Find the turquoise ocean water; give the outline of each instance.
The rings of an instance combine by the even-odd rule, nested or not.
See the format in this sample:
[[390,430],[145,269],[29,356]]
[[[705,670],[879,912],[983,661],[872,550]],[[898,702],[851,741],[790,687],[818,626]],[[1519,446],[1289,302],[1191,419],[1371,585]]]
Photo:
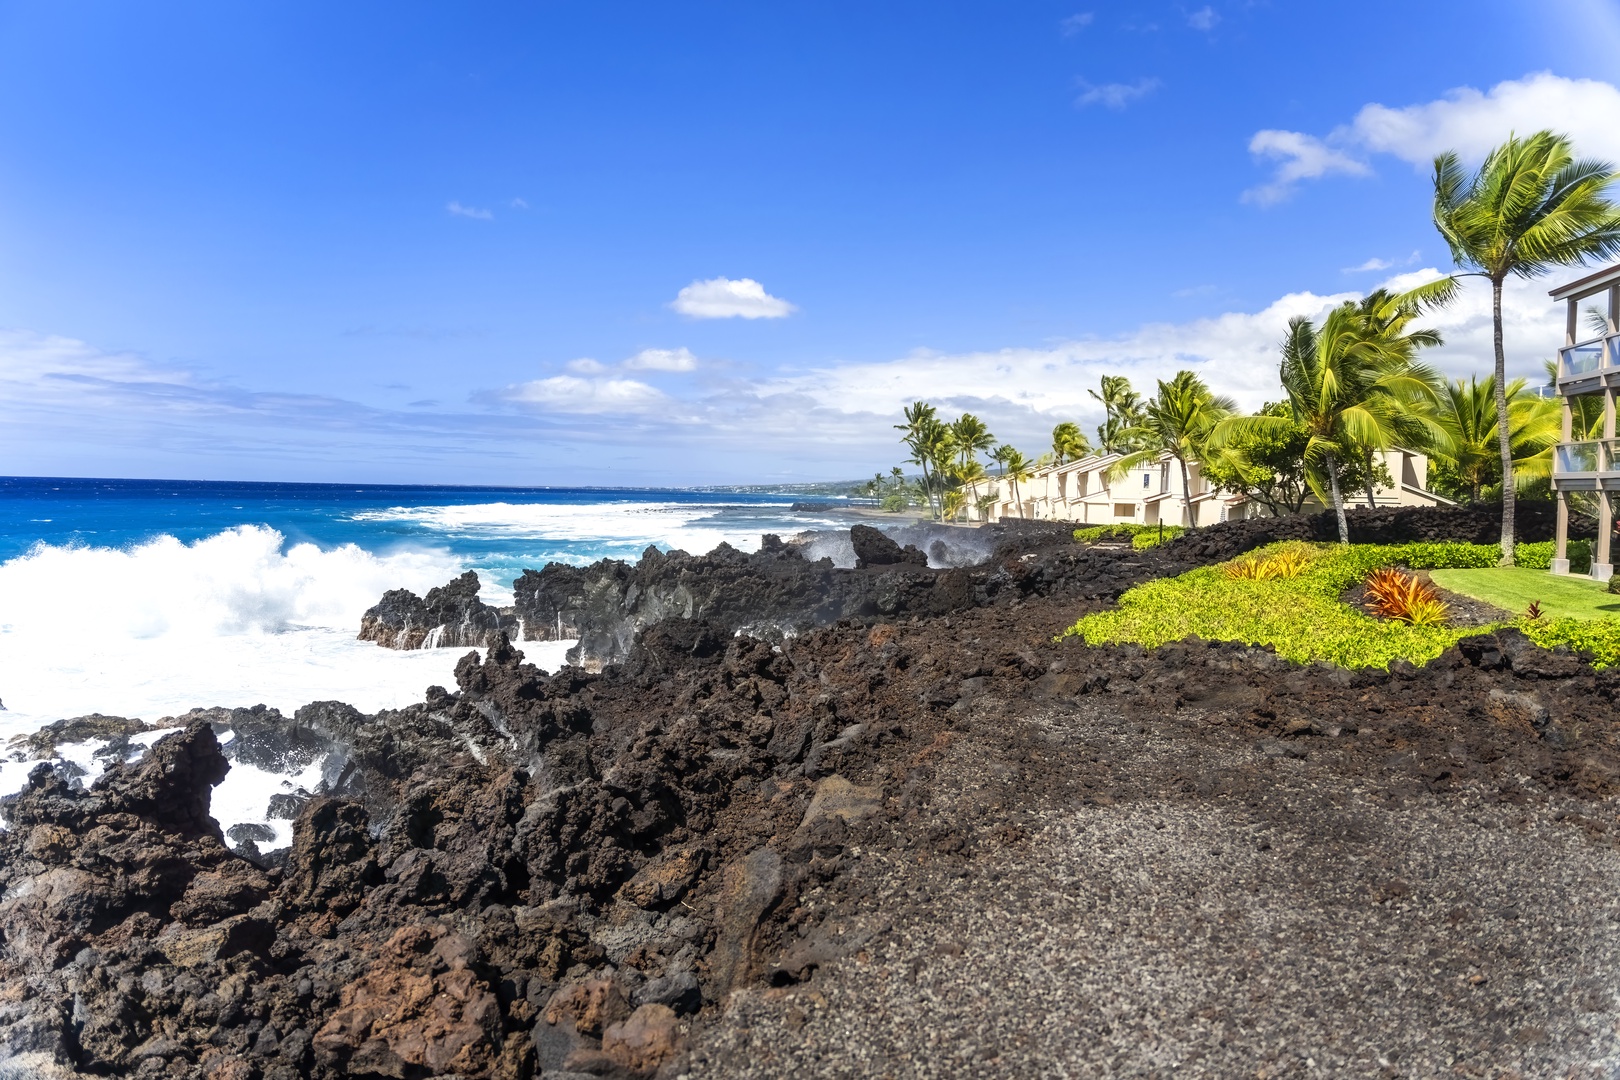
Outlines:
[[[655,490],[414,487],[0,477],[0,740],[61,718],[96,712],[155,720],[196,707],[270,705],[288,712],[312,700],[337,699],[369,711],[412,703],[432,683],[448,685],[462,649],[399,653],[355,640],[361,614],[389,588],[406,587],[420,593],[468,569],[479,572],[486,600],[505,602],[518,572],[554,561],[582,564],[607,556],[635,559],[649,545],[704,553],[723,541],[751,551],[762,533],[790,534],[840,525],[838,515],[793,513],[794,496]],[[566,646],[528,643],[530,660],[554,668]],[[23,764],[0,761],[0,773],[13,774]],[[0,793],[22,780],[0,780]]]

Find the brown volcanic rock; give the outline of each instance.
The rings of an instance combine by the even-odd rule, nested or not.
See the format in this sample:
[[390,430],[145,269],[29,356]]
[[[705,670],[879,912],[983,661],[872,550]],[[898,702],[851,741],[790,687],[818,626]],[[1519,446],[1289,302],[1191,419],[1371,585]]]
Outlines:
[[6,833],[0,833],[0,909],[0,984],[29,988],[30,993],[0,1013],[0,1063],[14,1057],[45,1074],[74,1062],[97,1062],[103,1069],[130,1070],[166,1038],[164,1022],[145,1007],[141,989],[116,978],[121,960],[200,969],[217,980],[256,967],[275,934],[270,925],[246,914],[270,895],[274,878],[229,852],[208,812],[210,790],[229,770],[210,726],[201,722],[158,741],[138,766],[113,765],[89,792],[74,791],[47,766],[38,767],[9,809]]
[[476,572],[468,571],[444,585],[430,589],[424,599],[405,589],[390,590],[362,618],[359,640],[368,640],[389,648],[412,650],[427,647],[484,647],[499,634],[516,632],[518,624],[510,612],[484,604],[478,597],[480,582]]
[[410,925],[396,931],[363,976],[343,988],[338,1008],[314,1036],[314,1052],[321,1065],[349,1075],[374,1075],[390,1077],[523,1075],[525,1052],[517,1046],[508,1061],[501,1060],[504,1043],[500,1004],[491,989],[468,964],[472,943],[438,925]]

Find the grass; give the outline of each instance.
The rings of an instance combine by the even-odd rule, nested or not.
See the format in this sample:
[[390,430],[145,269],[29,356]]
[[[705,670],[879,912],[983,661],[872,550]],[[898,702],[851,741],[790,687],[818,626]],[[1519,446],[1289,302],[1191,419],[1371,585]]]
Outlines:
[[1544,615],[1550,618],[1560,617],[1594,619],[1620,617],[1620,595],[1609,594],[1604,585],[1587,578],[1551,574],[1547,571],[1515,567],[1499,567],[1484,569],[1440,569],[1431,572],[1432,580],[1441,588],[1492,604],[1516,615],[1523,615],[1532,601],[1539,602]]

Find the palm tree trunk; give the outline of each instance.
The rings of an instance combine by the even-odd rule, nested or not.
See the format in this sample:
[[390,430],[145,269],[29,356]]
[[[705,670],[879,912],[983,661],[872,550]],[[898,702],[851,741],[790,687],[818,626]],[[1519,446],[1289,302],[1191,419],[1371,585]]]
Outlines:
[[1500,278],[1493,278],[1493,327],[1495,371],[1495,392],[1498,434],[1503,480],[1502,506],[1503,505],[1500,566],[1512,566],[1515,535],[1515,497],[1505,373],[1505,357],[1503,341],[1502,298],[1503,285]]
[[1370,451],[1367,455],[1367,465],[1366,488],[1369,509],[1377,509],[1373,473],[1373,455]]
[[1192,493],[1190,489],[1190,474],[1184,459],[1177,457],[1183,480],[1183,490],[1187,513],[1188,527],[1196,528],[1195,512],[1192,501]]
[[1332,453],[1324,455],[1330,482],[1330,490],[1336,514],[1341,543],[1346,545],[1350,542],[1347,522],[1339,480],[1338,462]]

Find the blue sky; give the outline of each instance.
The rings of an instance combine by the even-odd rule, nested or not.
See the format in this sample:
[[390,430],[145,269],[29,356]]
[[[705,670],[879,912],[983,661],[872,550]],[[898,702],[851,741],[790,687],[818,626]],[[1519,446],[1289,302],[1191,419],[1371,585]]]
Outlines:
[[[0,473],[479,483],[708,483],[856,477],[897,461],[889,429],[901,402],[919,396],[986,414],[997,433],[1033,451],[1057,420],[1097,421],[1085,391],[1103,371],[1129,374],[1144,386],[1184,365],[1254,405],[1274,381],[1273,345],[1286,318],[1392,277],[1447,265],[1428,218],[1427,159],[1447,145],[1476,157],[1513,127],[1562,126],[1586,152],[1620,159],[1620,4],[1580,0],[1454,5],[1395,3],[379,4],[0,3]],[[1558,341],[1547,281],[1519,290],[1509,328],[1510,362],[1529,373]],[[1482,365],[1481,308],[1470,299],[1440,318],[1452,344],[1439,360],[1458,374]]]

